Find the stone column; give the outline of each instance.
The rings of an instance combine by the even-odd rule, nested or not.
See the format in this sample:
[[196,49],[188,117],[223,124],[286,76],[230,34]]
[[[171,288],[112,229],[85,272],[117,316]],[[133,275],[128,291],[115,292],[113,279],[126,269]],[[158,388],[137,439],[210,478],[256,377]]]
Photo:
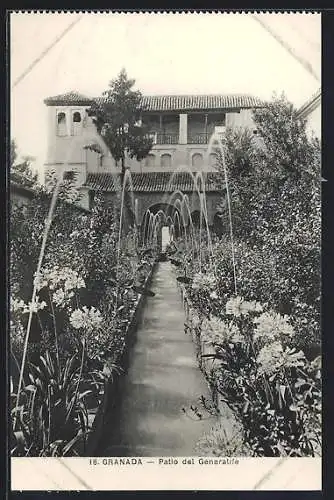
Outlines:
[[187,144],[187,118],[188,118],[187,114],[180,114],[179,117],[179,144]]
[[234,128],[239,126],[240,117],[240,113],[232,112],[230,113],[226,113],[226,127],[230,128]]

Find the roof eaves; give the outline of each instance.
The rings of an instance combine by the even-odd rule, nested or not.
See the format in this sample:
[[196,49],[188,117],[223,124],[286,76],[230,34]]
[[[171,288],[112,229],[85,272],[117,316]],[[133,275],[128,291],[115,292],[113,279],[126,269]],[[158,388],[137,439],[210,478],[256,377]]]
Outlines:
[[[248,109],[265,107],[266,103],[257,97],[245,94],[207,94],[177,95],[167,94],[165,95],[143,95],[142,101],[145,111],[179,111],[211,109]],[[95,102],[103,102],[103,97],[89,97],[81,94],[75,91],[71,91],[60,95],[49,97],[44,100],[45,104],[50,106],[75,104],[80,105],[91,105]]]
[[308,112],[308,111],[311,112],[319,103],[321,99],[321,87],[317,92],[310,97],[297,111],[297,116],[301,118],[305,116]]

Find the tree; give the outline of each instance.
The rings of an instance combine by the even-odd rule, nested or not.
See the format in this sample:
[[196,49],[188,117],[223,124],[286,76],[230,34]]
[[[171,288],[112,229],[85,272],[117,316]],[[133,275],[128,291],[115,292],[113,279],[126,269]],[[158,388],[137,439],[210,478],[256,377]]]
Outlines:
[[23,162],[19,163],[16,163],[17,159],[17,147],[16,142],[12,139],[10,149],[10,179],[14,182],[29,188],[37,186],[38,175],[33,173],[31,169],[31,165],[35,158],[30,156],[23,156]]
[[[254,147],[251,134],[246,131],[227,130],[225,142],[225,153],[232,206],[233,230],[235,238],[245,246],[245,258],[242,267],[242,281],[239,287],[252,292],[257,299],[267,302],[284,314],[292,314],[296,320],[302,322],[298,326],[300,345],[303,341],[310,346],[319,343],[320,287],[321,182],[320,144],[317,139],[309,139],[306,132],[306,121],[300,119],[292,104],[283,96],[273,99],[265,108],[256,110],[253,116],[258,133],[265,145],[265,151],[260,151]],[[228,225],[228,218],[225,209],[224,220]],[[270,263],[271,271],[267,269]]]
[[[228,177],[233,207],[234,231],[244,239],[253,239],[262,244],[262,228],[260,221],[265,221],[270,227],[271,231],[278,232],[284,229],[287,221],[284,217],[291,219],[292,213],[298,208],[305,217],[309,217],[314,209],[314,195],[320,201],[320,146],[319,141],[307,137],[305,120],[299,119],[296,111],[284,96],[275,97],[266,107],[255,111],[253,117],[258,133],[266,148],[262,151],[255,147],[252,134],[246,130],[227,130],[225,141],[225,155],[228,172]],[[288,212],[282,214],[283,204]]]
[[147,134],[148,130],[140,122],[142,109],[142,94],[137,90],[132,90],[136,80],[128,78],[126,71],[122,69],[118,77],[110,82],[109,89],[103,92],[102,98],[96,101],[91,107],[89,113],[93,118],[98,131],[103,137],[112,155],[116,162],[121,162],[122,176],[124,175],[126,167],[125,162],[126,154],[139,161],[146,157],[152,148],[152,140],[148,138]]

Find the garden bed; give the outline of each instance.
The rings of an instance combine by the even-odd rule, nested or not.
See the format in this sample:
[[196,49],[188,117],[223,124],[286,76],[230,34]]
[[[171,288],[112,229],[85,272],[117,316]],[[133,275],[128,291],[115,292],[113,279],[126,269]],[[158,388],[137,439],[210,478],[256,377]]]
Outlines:
[[223,400],[218,395],[215,382],[212,378],[212,370],[214,366],[217,370],[222,362],[214,358],[216,352],[213,345],[210,343],[202,340],[199,330],[193,325],[193,320],[195,312],[183,286],[178,283],[178,287],[180,292],[185,312],[185,323],[187,331],[191,334],[193,342],[195,345],[198,364],[208,384],[214,406],[216,410],[219,422],[217,422],[225,428],[227,440],[232,439],[236,431],[242,432],[242,427],[235,414]]
[[[136,333],[146,299],[145,293],[139,295],[136,305],[128,324],[125,335],[125,344],[122,351],[119,356],[117,363],[122,372],[114,375],[105,382],[103,400],[99,407],[94,409],[92,408],[88,410],[90,414],[90,418],[92,422],[92,428],[88,440],[85,456],[98,456],[103,449],[103,439],[107,430],[109,434],[113,428],[113,424],[118,416],[117,410],[119,407],[122,395],[122,389],[124,381],[129,365],[129,355],[136,338]],[[151,283],[152,277],[155,271],[156,263],[154,263],[149,274],[146,279],[143,286],[144,292],[147,290]]]
[[[239,446],[233,450],[251,456],[321,456],[321,365],[319,357],[310,362],[302,352],[290,347],[289,342],[294,333],[287,316],[283,316],[269,309],[265,310],[260,303],[247,301],[240,297],[219,298],[216,292],[217,288],[212,275],[197,273],[182,286],[178,280],[186,315],[185,330],[191,334],[197,349],[199,365],[207,380],[211,390],[214,406],[224,428],[230,428],[224,424],[224,417],[231,419],[232,425],[239,435]],[[213,454],[225,455],[226,445],[216,432],[209,440]],[[212,307],[212,300],[218,301],[215,314],[209,309],[208,304]]]

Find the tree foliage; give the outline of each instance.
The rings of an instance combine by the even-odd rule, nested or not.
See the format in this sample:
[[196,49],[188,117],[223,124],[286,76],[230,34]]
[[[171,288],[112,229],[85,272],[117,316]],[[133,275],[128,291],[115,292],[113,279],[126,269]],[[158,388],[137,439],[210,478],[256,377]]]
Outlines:
[[[265,108],[254,111],[254,121],[265,148],[260,150],[254,146],[252,134],[246,131],[227,131],[225,146],[228,175],[232,205],[233,227],[236,240],[242,249],[238,263],[241,286],[244,294],[269,302],[283,313],[293,314],[297,321],[303,321],[299,326],[300,340],[309,345],[319,344],[320,286],[321,182],[320,146],[319,140],[307,137],[305,120],[299,119],[293,106],[282,96],[274,98]],[[227,228],[228,218],[225,209],[224,220]]]
[[17,147],[16,142],[12,139],[10,147],[10,177],[11,181],[29,188],[36,186],[38,178],[37,174],[32,172],[31,168],[31,164],[34,158],[30,156],[23,157],[23,161],[18,163],[17,160],[18,156],[17,151]]
[[147,156],[152,146],[152,140],[148,138],[147,134],[148,130],[144,126],[140,124],[141,114],[143,110],[142,105],[142,92],[132,89],[136,81],[128,78],[126,71],[123,68],[117,78],[111,81],[107,90],[103,92],[102,97],[92,105],[89,113],[93,118],[98,131],[102,135],[116,162],[121,162],[123,174],[125,170],[126,155],[135,158],[139,161]]

